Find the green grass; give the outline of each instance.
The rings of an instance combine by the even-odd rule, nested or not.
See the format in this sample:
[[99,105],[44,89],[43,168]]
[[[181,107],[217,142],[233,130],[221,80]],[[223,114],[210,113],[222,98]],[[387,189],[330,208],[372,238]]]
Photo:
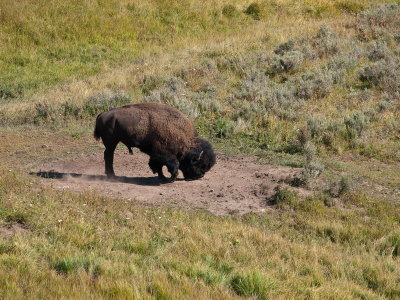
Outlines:
[[343,1],[333,4],[329,0],[319,1],[312,0],[302,1],[261,1],[258,6],[259,11],[254,21],[254,15],[246,13],[249,3],[245,1],[235,1],[230,3],[237,13],[228,16],[223,13],[226,3],[222,1],[215,2],[179,1],[172,0],[164,1],[155,0],[144,3],[140,1],[70,1],[66,2],[45,0],[37,1],[16,1],[5,0],[0,3],[0,76],[1,80],[0,91],[1,98],[20,98],[45,89],[58,83],[77,78],[81,79],[98,73],[110,66],[121,66],[150,53],[156,53],[160,55],[163,51],[221,37],[233,35],[257,22],[270,22],[279,15],[289,18],[317,18],[336,15],[342,11],[356,11],[373,1]]
[[399,283],[400,267],[398,258],[400,246],[399,218],[400,208],[398,204],[353,194],[342,196],[344,207],[327,207],[319,196],[286,203],[281,208],[263,216],[247,215],[240,217],[215,217],[206,213],[195,213],[158,209],[146,209],[130,201],[118,201],[91,193],[76,193],[40,187],[33,189],[37,179],[13,171],[1,170],[0,183],[0,225],[3,229],[15,223],[25,227],[24,231],[8,236],[0,235],[0,292],[4,298],[73,298],[77,299],[144,298],[189,298],[194,295],[200,298],[227,299],[245,296],[263,299],[282,296],[286,298],[369,298],[394,299],[400,296]]

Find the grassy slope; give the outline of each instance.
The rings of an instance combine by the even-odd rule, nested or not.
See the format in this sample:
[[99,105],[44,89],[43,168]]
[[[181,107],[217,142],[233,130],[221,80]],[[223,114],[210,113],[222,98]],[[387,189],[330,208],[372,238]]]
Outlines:
[[[137,101],[147,96],[157,97],[160,90],[179,101],[173,103],[195,118],[200,131],[214,139],[218,149],[250,152],[270,161],[287,164],[304,164],[294,137],[297,129],[304,126],[310,112],[328,122],[348,116],[355,111],[377,107],[381,92],[372,86],[373,97],[366,102],[349,100],[355,82],[349,73],[344,90],[336,87],[327,97],[309,99],[297,111],[303,116],[299,119],[283,117],[275,110],[264,124],[247,104],[253,101],[240,98],[236,92],[248,85],[246,71],[251,69],[257,74],[257,54],[269,52],[279,44],[299,35],[314,36],[322,24],[327,23],[342,37],[355,33],[344,25],[354,22],[354,16],[339,14],[341,10],[358,11],[372,1],[281,1],[263,1],[259,21],[241,12],[250,3],[237,1],[233,19],[222,14],[224,3],[194,2],[155,1],[144,3],[128,1],[74,1],[66,4],[56,1],[2,1],[0,13],[0,72],[2,97],[0,111],[4,116],[0,133],[0,163],[8,168],[0,170],[0,293],[4,298],[143,298],[174,299],[179,298],[226,299],[248,296],[259,298],[335,298],[390,299],[399,297],[400,206],[393,200],[399,188],[398,155],[395,129],[385,134],[385,127],[398,117],[398,109],[394,105],[379,115],[362,134],[349,141],[335,136],[332,147],[328,147],[317,137],[312,140],[319,148],[319,160],[325,163],[324,181],[336,181],[345,173],[360,182],[360,186],[334,199],[325,193],[310,199],[283,198],[281,205],[271,215],[217,218],[207,214],[145,209],[135,204],[88,193],[57,192],[37,185],[36,180],[20,172],[41,160],[101,149],[91,138],[92,116],[107,106],[109,101]],[[327,59],[323,58],[302,65],[286,76],[290,79],[304,71],[316,69]],[[201,94],[209,88],[218,90],[213,103]],[[241,128],[235,112],[240,110],[249,117]],[[206,110],[196,109],[192,97],[210,105]],[[188,99],[175,98],[170,87],[177,87],[177,93],[188,93]],[[222,62],[231,61],[238,69],[225,68]],[[242,129],[230,133],[230,122]],[[111,91],[128,92],[116,98]],[[258,85],[251,85],[250,92],[259,91]],[[92,95],[104,91],[108,93],[88,99]],[[259,135],[263,131],[271,132],[269,137]],[[188,83],[185,87],[180,85],[180,78]],[[11,229],[20,233],[7,235]],[[382,162],[366,159],[378,157]],[[362,147],[369,143],[373,149]],[[217,123],[223,117],[226,123]]]
[[165,210],[147,210],[129,201],[117,201],[89,193],[77,195],[67,191],[61,192],[39,187],[32,189],[36,181],[19,173],[5,170],[1,173],[0,188],[2,200],[0,215],[2,223],[22,227],[23,231],[10,238],[2,237],[0,241],[0,292],[6,298],[57,298],[62,297],[78,299],[99,298],[123,298],[127,299],[151,297],[162,299],[190,298],[195,296],[201,299],[232,299],[238,296],[254,296],[259,299],[272,298],[333,298],[394,299],[400,296],[399,283],[399,206],[386,201],[348,194],[343,208],[325,207],[323,198],[316,197],[305,201],[282,204],[281,208],[266,216],[225,217],[217,218],[204,213],[188,213]]
[[[220,1],[150,1],[85,1],[81,0],[64,2],[50,0],[32,1],[26,0],[20,1],[2,0],[0,4],[0,96],[10,98],[28,96],[37,91],[42,91],[47,87],[72,78],[81,78],[98,73],[108,65],[123,65],[144,54],[186,45],[234,34],[251,23],[252,18],[241,12],[248,6],[248,1],[229,1],[238,9],[231,17],[221,13],[226,2]],[[261,18],[265,21],[275,20],[278,14],[281,19],[289,18],[318,17],[337,14],[341,9],[358,10],[372,1],[340,1],[316,0],[286,1],[264,1]]]

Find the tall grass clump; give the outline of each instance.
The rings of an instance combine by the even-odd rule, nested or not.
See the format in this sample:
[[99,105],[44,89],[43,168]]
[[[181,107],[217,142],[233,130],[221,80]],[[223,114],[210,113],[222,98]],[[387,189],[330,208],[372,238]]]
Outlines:
[[258,299],[264,299],[268,298],[269,292],[275,288],[275,284],[273,280],[264,276],[258,272],[254,271],[246,274],[239,274],[235,276],[231,279],[230,285],[232,289],[237,295],[247,297],[254,297]]

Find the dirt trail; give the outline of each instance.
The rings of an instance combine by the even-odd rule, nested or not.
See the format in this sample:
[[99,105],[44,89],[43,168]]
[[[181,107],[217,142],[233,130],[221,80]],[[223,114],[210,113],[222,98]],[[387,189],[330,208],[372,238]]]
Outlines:
[[[144,205],[155,206],[165,206],[174,208],[207,210],[216,215],[221,215],[233,213],[242,214],[250,212],[259,213],[265,212],[268,208],[266,200],[274,194],[274,188],[279,185],[287,186],[284,182],[300,173],[300,169],[278,166],[259,164],[254,159],[240,156],[232,156],[218,155],[216,165],[201,180],[191,181],[184,181],[181,174],[175,183],[161,184],[157,177],[153,175],[148,166],[148,156],[139,152],[135,151],[133,156],[118,150],[115,155],[114,166],[117,177],[110,181],[104,174],[103,153],[97,153],[68,159],[49,162],[32,171],[43,178],[43,182],[57,189],[69,189],[77,191],[94,190],[109,196],[135,199]],[[307,194],[306,190],[296,189],[301,194]]]

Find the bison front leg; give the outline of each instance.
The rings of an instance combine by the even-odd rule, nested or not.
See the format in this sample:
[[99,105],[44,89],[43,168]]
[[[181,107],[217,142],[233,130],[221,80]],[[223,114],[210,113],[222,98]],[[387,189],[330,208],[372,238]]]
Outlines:
[[154,174],[156,174],[157,173],[160,180],[166,181],[166,177],[164,175],[162,170],[163,164],[161,161],[155,158],[150,158],[149,162],[149,166],[153,173]]
[[175,158],[173,159],[169,159],[171,160],[167,161],[166,165],[169,172],[171,174],[170,181],[173,182],[175,181],[178,175],[179,165],[179,163],[177,159]]
[[[177,176],[178,176],[179,164],[178,160],[174,157],[170,156],[172,157],[151,157],[149,163],[149,165],[153,173],[157,173],[159,178],[164,181],[168,181],[172,182],[176,180]],[[165,164],[171,176],[168,180],[163,173],[162,168]]]

